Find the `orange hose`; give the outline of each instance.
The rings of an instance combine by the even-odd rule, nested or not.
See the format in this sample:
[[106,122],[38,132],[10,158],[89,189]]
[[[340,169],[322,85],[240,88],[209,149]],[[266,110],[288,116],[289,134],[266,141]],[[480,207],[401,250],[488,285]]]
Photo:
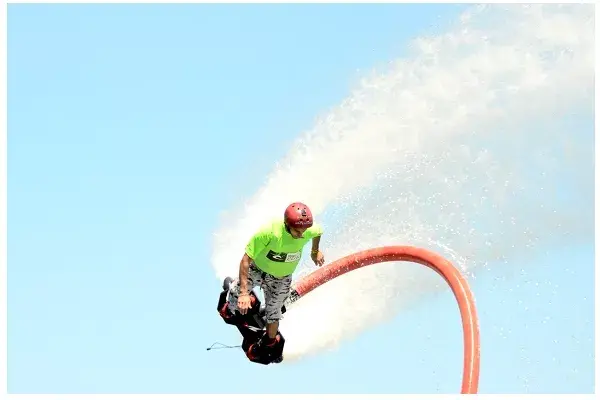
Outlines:
[[297,282],[294,287],[300,298],[319,286],[334,278],[346,273],[365,266],[377,263],[395,261],[408,261],[418,263],[429,267],[441,275],[448,283],[458,303],[463,327],[464,349],[463,377],[461,394],[476,394],[478,389],[480,362],[480,349],[478,320],[473,295],[466,281],[460,272],[446,259],[428,250],[409,246],[389,246],[366,250],[350,255],[335,261],[311,273]]

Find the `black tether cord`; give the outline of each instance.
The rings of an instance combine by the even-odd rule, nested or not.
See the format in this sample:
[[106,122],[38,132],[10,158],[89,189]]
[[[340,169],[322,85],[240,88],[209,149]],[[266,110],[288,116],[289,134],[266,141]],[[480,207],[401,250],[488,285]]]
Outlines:
[[[242,346],[240,345],[233,346],[231,345],[226,345],[219,342],[216,342],[206,349],[207,351],[213,349],[221,349],[238,348]],[[213,347],[216,345],[220,345],[220,347]]]

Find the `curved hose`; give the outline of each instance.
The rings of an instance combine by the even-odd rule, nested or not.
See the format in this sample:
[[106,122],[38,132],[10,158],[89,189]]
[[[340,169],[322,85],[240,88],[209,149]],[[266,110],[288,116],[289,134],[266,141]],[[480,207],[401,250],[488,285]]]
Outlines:
[[480,356],[479,327],[473,295],[464,277],[448,260],[426,249],[408,246],[386,246],[362,251],[339,259],[315,271],[298,281],[294,286],[295,292],[293,301],[301,297],[330,280],[341,275],[362,267],[377,263],[395,261],[406,261],[418,263],[429,267],[441,275],[449,285],[458,303],[462,321],[464,344],[463,378],[461,392],[463,394],[472,394],[477,393],[479,380]]

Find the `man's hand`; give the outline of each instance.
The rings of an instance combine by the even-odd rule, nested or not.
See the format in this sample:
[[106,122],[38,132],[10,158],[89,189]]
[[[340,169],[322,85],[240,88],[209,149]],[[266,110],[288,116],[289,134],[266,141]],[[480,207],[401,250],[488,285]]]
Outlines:
[[246,293],[247,294],[240,294],[238,298],[238,309],[242,315],[245,315],[247,311],[250,307],[251,306],[251,302],[250,295]]
[[312,251],[311,253],[311,257],[313,261],[316,265],[321,266],[323,265],[325,261],[323,253],[321,251],[317,250],[318,251]]

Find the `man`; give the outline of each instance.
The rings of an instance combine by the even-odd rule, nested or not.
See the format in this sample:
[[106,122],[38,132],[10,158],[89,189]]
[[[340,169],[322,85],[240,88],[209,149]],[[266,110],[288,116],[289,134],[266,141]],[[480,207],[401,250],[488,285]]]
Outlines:
[[250,239],[240,262],[239,277],[231,286],[228,298],[229,309],[233,313],[237,310],[244,315],[251,306],[250,290],[257,286],[262,286],[265,299],[266,325],[266,334],[258,343],[249,350],[253,353],[266,346],[271,346],[277,343],[278,335],[279,321],[282,317],[282,306],[289,294],[292,281],[292,275],[299,263],[304,246],[312,239],[311,258],[316,265],[322,266],[325,258],[319,248],[320,239],[323,233],[321,225],[314,223],[311,211],[304,203],[296,202],[289,205],[285,210],[283,218],[270,222],[257,231]]

